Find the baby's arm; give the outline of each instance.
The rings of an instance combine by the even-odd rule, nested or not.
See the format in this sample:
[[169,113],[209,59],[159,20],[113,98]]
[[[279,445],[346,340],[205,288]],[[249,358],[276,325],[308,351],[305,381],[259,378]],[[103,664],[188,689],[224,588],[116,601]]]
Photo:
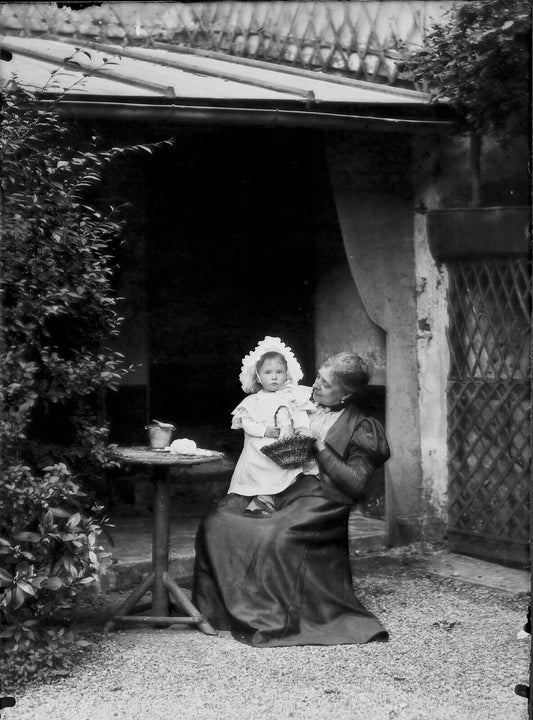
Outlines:
[[260,423],[249,418],[243,417],[242,420],[242,427],[247,434],[254,437],[264,437],[275,438],[279,436],[279,429],[274,427],[268,426],[263,423]]

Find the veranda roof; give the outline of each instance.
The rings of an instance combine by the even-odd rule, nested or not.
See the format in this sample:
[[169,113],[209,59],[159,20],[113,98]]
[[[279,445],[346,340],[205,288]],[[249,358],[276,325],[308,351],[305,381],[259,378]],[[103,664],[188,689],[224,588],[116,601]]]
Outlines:
[[93,42],[75,43],[34,37],[4,36],[0,41],[2,60],[0,75],[2,82],[15,78],[20,85],[38,93],[43,101],[61,98],[57,108],[67,116],[153,121],[234,123],[332,128],[357,128],[448,131],[453,127],[453,121],[446,108],[432,105],[428,95],[417,91],[377,84],[319,72],[231,56],[220,53],[168,45],[156,42],[150,48],[132,47]]

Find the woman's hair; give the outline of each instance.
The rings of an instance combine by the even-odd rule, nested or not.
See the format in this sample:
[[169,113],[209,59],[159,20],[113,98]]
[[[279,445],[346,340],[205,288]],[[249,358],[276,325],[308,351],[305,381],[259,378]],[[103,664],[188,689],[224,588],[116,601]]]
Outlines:
[[369,363],[355,353],[347,352],[342,352],[328,358],[322,366],[330,368],[333,377],[342,389],[350,393],[355,393],[363,388],[368,384],[370,377],[370,370]]
[[285,358],[281,353],[274,351],[270,351],[263,354],[257,362],[256,367],[257,373],[266,361],[270,359],[277,359],[282,365],[287,372],[288,366],[287,362]]

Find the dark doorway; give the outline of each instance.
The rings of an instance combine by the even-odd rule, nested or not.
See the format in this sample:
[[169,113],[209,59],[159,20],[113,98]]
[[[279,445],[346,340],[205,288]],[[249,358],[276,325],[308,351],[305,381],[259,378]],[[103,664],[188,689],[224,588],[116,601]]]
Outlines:
[[232,410],[243,395],[238,379],[242,357],[266,334],[279,336],[292,347],[303,367],[307,384],[314,378],[314,323],[315,245],[319,233],[328,232],[337,223],[319,134],[275,130],[255,130],[238,128],[179,130],[175,151],[160,155],[149,167],[147,209],[147,258],[150,365],[150,416],[175,422],[179,426],[217,425],[229,429]]
[[[129,315],[123,350],[128,361],[139,361],[142,368],[138,385],[124,385],[107,400],[113,441],[122,444],[146,444],[145,423],[153,417],[176,424],[175,437],[192,437],[201,447],[222,450],[235,461],[242,448],[242,433],[231,431],[231,412],[244,396],[239,381],[241,359],[267,334],[279,336],[293,349],[303,368],[305,385],[313,382],[316,367],[315,348],[321,337],[315,337],[315,322],[328,322],[328,314],[317,312],[324,300],[319,291],[331,269],[347,263],[320,132],[276,129],[212,128],[205,127],[177,129],[175,149],[163,149],[112,174],[104,197],[131,202],[126,238],[118,264],[122,279],[117,285],[124,298],[123,313]],[[226,467],[208,482],[172,483],[180,505],[211,502],[225,494],[231,473]],[[368,491],[364,511],[381,517],[384,502],[383,472],[377,472]],[[362,410],[384,421],[384,387],[370,387]],[[165,130],[151,126],[147,130],[169,137]]]

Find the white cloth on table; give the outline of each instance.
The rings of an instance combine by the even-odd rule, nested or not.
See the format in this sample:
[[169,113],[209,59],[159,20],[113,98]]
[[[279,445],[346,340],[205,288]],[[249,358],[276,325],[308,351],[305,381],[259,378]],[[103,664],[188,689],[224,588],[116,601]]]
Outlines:
[[295,429],[309,429],[309,414],[315,410],[315,406],[310,400],[312,388],[288,383],[275,393],[261,390],[245,398],[233,411],[232,429],[243,428],[245,432],[243,449],[235,468],[228,491],[246,496],[252,496],[264,494],[277,494],[290,486],[302,471],[302,465],[288,468],[281,467],[261,452],[261,448],[276,441],[276,438],[265,438],[266,428],[275,426],[274,416],[279,407],[286,407]]

